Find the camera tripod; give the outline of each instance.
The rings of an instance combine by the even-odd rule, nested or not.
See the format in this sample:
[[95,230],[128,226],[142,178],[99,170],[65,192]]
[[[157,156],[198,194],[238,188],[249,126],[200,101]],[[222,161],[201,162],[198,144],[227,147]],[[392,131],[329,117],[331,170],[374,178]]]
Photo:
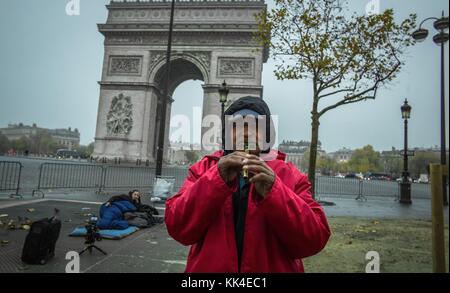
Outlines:
[[90,254],[92,254],[92,250],[93,248],[99,251],[105,255],[107,255],[107,253],[93,243],[87,243],[88,245],[79,253],[80,257],[84,252],[89,251]]
[[87,233],[85,239],[87,240],[85,241],[86,247],[79,253],[80,257],[84,252],[89,251],[90,254],[92,254],[92,250],[93,248],[97,250],[105,255],[107,255],[107,253],[100,248],[94,244],[96,240],[100,241],[102,238],[98,232],[98,231],[97,227],[93,224],[91,224],[86,226]]

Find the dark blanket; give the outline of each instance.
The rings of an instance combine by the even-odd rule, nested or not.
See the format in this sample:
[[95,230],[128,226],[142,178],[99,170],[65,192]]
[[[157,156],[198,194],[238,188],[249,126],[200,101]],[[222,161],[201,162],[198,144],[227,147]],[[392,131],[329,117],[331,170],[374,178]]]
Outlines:
[[158,211],[155,208],[148,205],[143,204],[139,204],[137,211],[133,212],[128,212],[124,214],[124,218],[128,223],[131,226],[135,226],[141,228],[147,228],[162,222],[159,218],[153,216],[158,215]]

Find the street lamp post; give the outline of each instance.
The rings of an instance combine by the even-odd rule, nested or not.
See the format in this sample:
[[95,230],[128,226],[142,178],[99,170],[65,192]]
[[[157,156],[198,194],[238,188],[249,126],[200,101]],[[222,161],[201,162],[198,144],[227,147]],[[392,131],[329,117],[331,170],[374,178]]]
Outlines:
[[225,104],[227,101],[227,99],[229,91],[228,87],[225,81],[226,80],[224,80],[221,87],[219,89],[219,100],[221,104],[221,110],[222,130],[222,148],[225,152],[225,126],[224,128],[225,121],[224,112]]
[[164,152],[165,129],[166,123],[166,118],[167,104],[169,100],[169,89],[171,72],[170,71],[170,65],[172,42],[173,28],[174,18],[175,0],[172,0],[170,12],[170,17],[168,39],[168,43],[167,47],[165,68],[166,72],[164,88],[163,89],[163,93],[159,100],[160,106],[160,112],[156,115],[160,115],[159,122],[159,131],[157,145],[157,153],[155,175],[160,177],[162,174],[162,168]]
[[[412,36],[417,42],[421,42],[425,40],[429,33],[427,29],[422,28],[422,26],[426,21],[430,20],[434,20],[433,26],[438,32],[433,38],[434,43],[435,43],[441,47],[441,114],[441,164],[446,166],[446,143],[445,120],[445,45],[449,39],[449,35],[446,31],[449,27],[449,18],[444,16],[444,12],[442,12],[442,18],[431,17],[427,18],[420,23],[419,29],[413,32]],[[442,181],[443,187],[443,199],[444,205],[448,206],[447,189],[447,176],[443,175]]]
[[405,101],[401,108],[402,117],[404,120],[404,145],[403,158],[404,162],[403,179],[400,185],[400,203],[408,204],[412,204],[411,197],[411,183],[409,179],[408,164],[408,120],[410,117],[412,107],[408,103],[406,98]]

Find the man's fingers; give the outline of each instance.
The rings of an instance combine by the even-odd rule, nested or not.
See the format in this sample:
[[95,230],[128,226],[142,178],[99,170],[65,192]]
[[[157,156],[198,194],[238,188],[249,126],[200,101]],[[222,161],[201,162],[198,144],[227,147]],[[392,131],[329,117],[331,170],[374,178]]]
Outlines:
[[234,157],[229,157],[231,158],[227,158],[226,165],[229,166],[243,166],[243,164],[244,164],[242,159]]
[[247,170],[251,173],[254,174],[263,173],[271,176],[272,174],[273,176],[273,171],[269,169],[265,166],[261,165],[246,165],[242,168]]
[[247,153],[243,152],[234,152],[229,155],[231,157],[236,157],[244,159],[248,158],[247,157]]
[[260,173],[254,176],[249,179],[250,183],[254,183],[260,181],[267,181],[271,179],[271,178],[268,174],[262,173]]
[[247,159],[252,160],[262,161],[261,158],[255,155],[245,153]]
[[244,161],[244,164],[247,165],[265,165],[265,162],[261,160],[249,159],[246,158]]

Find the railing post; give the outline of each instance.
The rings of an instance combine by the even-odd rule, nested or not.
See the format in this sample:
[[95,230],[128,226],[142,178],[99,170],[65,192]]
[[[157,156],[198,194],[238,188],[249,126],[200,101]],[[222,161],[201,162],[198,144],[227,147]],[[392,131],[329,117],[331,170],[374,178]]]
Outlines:
[[442,196],[443,191],[442,188],[442,181],[443,173],[447,171],[446,166],[441,165],[437,164],[430,164],[431,184],[432,196],[431,200],[432,218],[432,247],[433,269],[433,273],[445,273],[446,271],[444,229],[443,197]]
[[[39,168],[39,177],[37,189],[34,189],[32,192],[32,197],[34,197],[35,193],[38,191],[40,191],[41,184],[42,172],[43,166],[47,163],[42,163]],[[42,191],[42,197],[44,197],[44,193]]]
[[102,170],[101,174],[101,178],[100,187],[98,192],[99,194],[105,189],[106,181],[106,170],[107,166],[100,166]]
[[21,177],[21,172],[23,167],[22,163],[19,162],[18,165],[19,163],[19,175],[17,181],[16,193],[15,196],[21,196],[19,197],[24,198],[20,195],[19,194],[20,185]]

